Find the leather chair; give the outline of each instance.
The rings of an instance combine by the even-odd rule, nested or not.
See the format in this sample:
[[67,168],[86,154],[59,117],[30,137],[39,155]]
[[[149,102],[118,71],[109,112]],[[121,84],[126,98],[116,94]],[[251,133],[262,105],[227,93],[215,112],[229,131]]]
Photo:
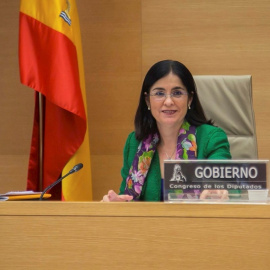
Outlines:
[[198,75],[194,77],[196,84],[199,98],[207,117],[214,120],[214,125],[221,127],[226,133],[228,137],[231,149],[232,159],[258,159],[256,131],[252,99],[252,81],[250,75],[233,76],[211,75]]

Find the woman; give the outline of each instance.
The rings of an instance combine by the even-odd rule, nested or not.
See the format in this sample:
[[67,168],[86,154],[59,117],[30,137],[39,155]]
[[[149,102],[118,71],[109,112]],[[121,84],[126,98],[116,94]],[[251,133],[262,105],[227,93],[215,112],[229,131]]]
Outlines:
[[[103,201],[128,201],[132,200],[153,201],[160,201],[162,197],[162,180],[164,177],[164,160],[173,159],[231,159],[228,140],[225,132],[221,129],[214,126],[211,120],[207,120],[197,95],[196,86],[192,75],[188,69],[181,63],[177,61],[165,60],[157,63],[152,66],[146,75],[143,83],[138,107],[135,118],[135,131],[129,135],[124,148],[124,163],[121,173],[123,180],[120,189],[120,195],[111,190],[103,197]],[[215,191],[223,197],[227,195],[226,191]],[[203,192],[202,199],[207,195]]]

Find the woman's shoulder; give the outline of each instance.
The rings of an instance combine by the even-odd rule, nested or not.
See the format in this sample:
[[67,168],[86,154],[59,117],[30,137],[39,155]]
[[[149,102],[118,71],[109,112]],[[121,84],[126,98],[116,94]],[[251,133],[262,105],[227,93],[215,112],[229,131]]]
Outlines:
[[228,138],[225,132],[222,128],[206,124],[197,127],[196,130],[196,136],[198,148],[198,157],[202,159],[229,159],[231,158],[230,151],[230,147],[229,143]]
[[136,139],[135,132],[131,132],[128,136],[123,150],[124,158],[124,162],[126,162],[126,168],[128,168],[130,167],[136,153],[139,145],[139,141]]
[[197,136],[201,136],[201,135],[205,136],[207,134],[216,133],[220,133],[226,135],[225,131],[222,128],[215,126],[207,124],[203,124],[199,126],[196,129]]
[[127,141],[134,143],[132,142],[136,143],[135,142],[138,143],[139,143],[137,139],[136,138],[135,131],[133,131],[130,133],[129,134],[127,138]]
[[136,138],[135,131],[134,131],[130,133],[127,138],[125,146],[127,147],[127,146],[132,148],[135,147],[137,148],[139,144],[139,142]]
[[227,135],[223,129],[219,127],[207,124],[202,124],[196,128],[196,135],[197,141],[200,145],[201,144],[208,142],[209,140],[218,141],[227,141],[228,139]]

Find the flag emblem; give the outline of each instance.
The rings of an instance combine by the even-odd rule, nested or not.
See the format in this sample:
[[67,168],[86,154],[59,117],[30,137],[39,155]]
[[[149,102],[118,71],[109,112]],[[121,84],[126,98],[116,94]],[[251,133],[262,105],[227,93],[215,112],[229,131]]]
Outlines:
[[67,9],[61,12],[59,16],[64,19],[64,21],[68,23],[70,25],[71,25],[71,21],[69,13],[70,9],[70,4],[68,0],[66,1],[67,3]]

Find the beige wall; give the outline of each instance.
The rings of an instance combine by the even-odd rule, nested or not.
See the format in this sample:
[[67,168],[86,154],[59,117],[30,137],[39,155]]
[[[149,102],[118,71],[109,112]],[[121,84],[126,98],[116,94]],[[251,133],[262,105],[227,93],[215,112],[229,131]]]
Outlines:
[[[133,117],[136,109],[142,78],[149,67],[156,61],[169,58],[178,60],[187,65],[194,75],[203,74],[251,74],[253,78],[253,93],[259,149],[259,158],[270,158],[270,132],[268,117],[270,113],[269,99],[270,81],[268,77],[270,65],[270,25],[269,16],[270,2],[262,0],[211,1],[155,0],[78,0],[77,3],[80,17],[84,58],[89,121],[90,141],[92,164],[94,199],[100,199],[109,188],[119,188],[123,145],[128,134],[133,128]],[[19,82],[18,59],[17,53],[19,0],[15,1],[1,0],[0,5],[0,93],[0,193],[10,190],[25,189],[28,158],[32,128],[33,110],[33,90],[23,86]]]

